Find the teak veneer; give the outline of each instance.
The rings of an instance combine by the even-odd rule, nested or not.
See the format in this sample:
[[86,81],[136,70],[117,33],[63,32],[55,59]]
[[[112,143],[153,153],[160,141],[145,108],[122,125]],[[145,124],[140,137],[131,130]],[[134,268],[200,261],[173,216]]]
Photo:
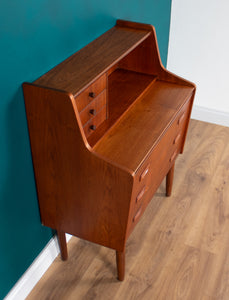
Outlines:
[[183,151],[195,90],[195,85],[167,71],[161,63],[154,27],[150,25],[118,20],[114,27],[60,64],[32,83],[24,83],[23,87],[33,160],[41,218],[43,224],[57,230],[62,259],[67,259],[67,249],[65,235],[67,233],[116,250],[118,276],[119,280],[124,280],[125,264],[125,247],[128,237],[141,217],[148,204],[164,177],[167,176],[166,195],[171,195],[175,160],[178,154]]

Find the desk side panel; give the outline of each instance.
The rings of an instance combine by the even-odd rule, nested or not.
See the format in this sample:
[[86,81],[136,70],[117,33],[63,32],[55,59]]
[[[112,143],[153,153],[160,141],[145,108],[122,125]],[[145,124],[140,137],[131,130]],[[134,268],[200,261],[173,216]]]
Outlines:
[[119,62],[119,67],[133,71],[140,72],[157,76],[159,80],[167,81],[168,82],[175,83],[192,87],[196,87],[194,84],[172,73],[165,68],[162,63],[159,50],[156,33],[154,26],[147,24],[133,22],[122,20],[118,20],[117,25],[121,27],[128,28],[142,29],[147,30],[151,32],[149,36],[142,43],[126,56],[123,60]]
[[70,95],[63,92],[56,91],[28,84],[23,84],[24,93],[35,175],[42,223],[54,229],[60,230],[99,244],[122,251],[124,246],[133,180],[131,174],[98,157],[88,149],[84,139],[77,109]]

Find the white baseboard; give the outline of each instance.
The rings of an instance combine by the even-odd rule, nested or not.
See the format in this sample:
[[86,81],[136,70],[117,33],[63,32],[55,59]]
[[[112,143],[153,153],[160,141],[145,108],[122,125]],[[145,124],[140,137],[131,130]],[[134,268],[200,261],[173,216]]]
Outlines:
[[220,125],[229,127],[229,112],[218,111],[216,110],[205,108],[206,107],[196,106],[194,105],[191,116],[192,119],[200,120],[203,121]]
[[[58,242],[56,237],[53,237],[46,246],[34,261],[31,265],[17,282],[3,300],[24,300],[29,294],[40,279],[50,266],[59,253],[59,249]],[[72,236],[67,234],[66,236],[67,242],[69,241]]]

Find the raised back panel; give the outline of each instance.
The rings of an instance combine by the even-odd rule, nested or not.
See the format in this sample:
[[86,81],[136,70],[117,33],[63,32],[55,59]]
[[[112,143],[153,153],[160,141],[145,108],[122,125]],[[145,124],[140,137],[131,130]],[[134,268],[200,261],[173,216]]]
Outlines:
[[153,31],[150,36],[139,45],[125,57],[119,62],[119,67],[125,69],[142,73],[154,75],[158,75],[159,72],[161,68],[157,50],[154,43],[153,42]]

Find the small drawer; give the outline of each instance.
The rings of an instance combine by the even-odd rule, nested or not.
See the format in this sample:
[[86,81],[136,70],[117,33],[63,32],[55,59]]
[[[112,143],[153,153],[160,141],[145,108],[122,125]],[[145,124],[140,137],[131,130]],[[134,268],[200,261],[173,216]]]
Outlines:
[[94,99],[91,103],[80,112],[80,116],[82,124],[83,125],[85,125],[89,120],[97,115],[105,104],[106,104],[106,90],[103,91],[103,92],[99,94],[99,96]]
[[77,107],[80,113],[80,111],[81,111],[93,101],[106,87],[106,74],[104,74],[98,79],[94,82],[87,88],[82,92],[75,98]]
[[144,186],[141,191],[140,191],[136,197],[136,202],[137,204],[141,202],[143,198],[143,197],[145,194],[147,190],[147,186]]
[[98,113],[95,117],[92,118],[83,126],[86,137],[90,136],[99,126],[102,122],[106,120],[107,109],[106,104]]

